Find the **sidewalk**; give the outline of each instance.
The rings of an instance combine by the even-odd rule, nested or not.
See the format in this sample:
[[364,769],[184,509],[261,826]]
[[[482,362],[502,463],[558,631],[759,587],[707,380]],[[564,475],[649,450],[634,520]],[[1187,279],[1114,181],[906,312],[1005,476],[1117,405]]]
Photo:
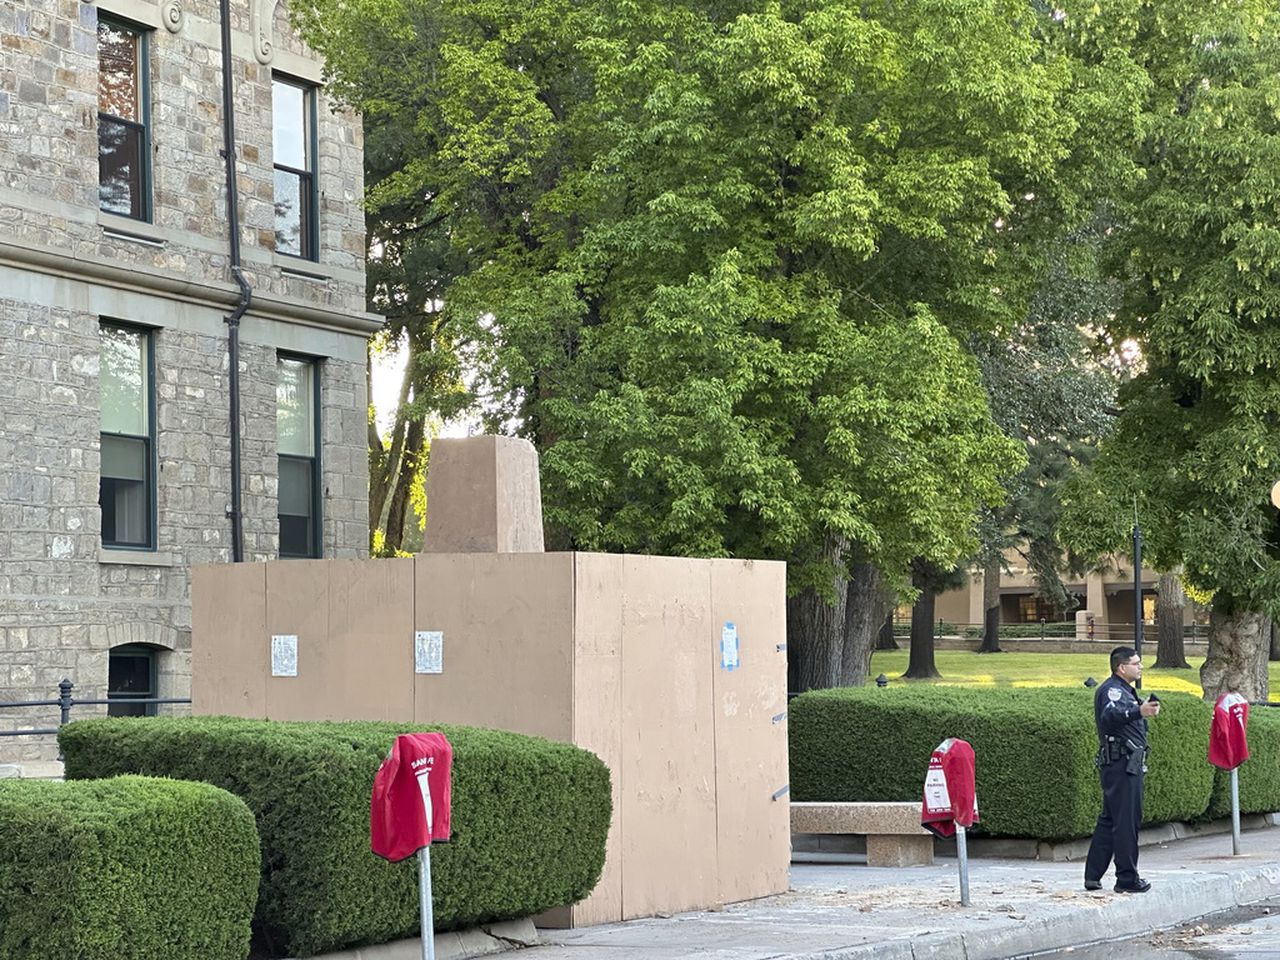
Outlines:
[[792,865],[790,893],[710,911],[571,930],[540,930],[543,945],[520,952],[522,960],[870,960],[997,960],[1094,941],[1137,935],[1280,895],[1280,827],[1246,831],[1242,836],[1242,856],[1232,858],[1229,832],[1143,846],[1140,855],[1140,870],[1154,888],[1143,895],[1114,894],[1109,873],[1102,892],[1086,893],[1082,887],[1082,863],[996,858],[970,859],[970,907],[960,906],[957,861],[943,858],[931,866],[890,869],[854,864]]

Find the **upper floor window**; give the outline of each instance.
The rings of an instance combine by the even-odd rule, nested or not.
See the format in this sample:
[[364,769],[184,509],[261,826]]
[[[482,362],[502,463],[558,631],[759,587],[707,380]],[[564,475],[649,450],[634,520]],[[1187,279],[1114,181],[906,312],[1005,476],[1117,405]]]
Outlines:
[[98,84],[99,194],[101,210],[139,220],[150,220],[149,190],[149,116],[147,62],[148,37],[146,31],[101,17],[98,23],[99,80]]
[[318,451],[318,424],[317,413],[319,397],[318,363],[310,359],[280,356],[277,362],[278,492],[279,556],[283,558],[315,558],[320,556],[320,467]]
[[151,332],[108,322],[101,325],[101,457],[100,480],[101,534],[103,546],[151,549],[155,546],[154,394]]
[[278,76],[273,79],[273,129],[275,244],[277,252],[314,260],[318,259],[318,202],[315,173],[316,138],[316,89]]

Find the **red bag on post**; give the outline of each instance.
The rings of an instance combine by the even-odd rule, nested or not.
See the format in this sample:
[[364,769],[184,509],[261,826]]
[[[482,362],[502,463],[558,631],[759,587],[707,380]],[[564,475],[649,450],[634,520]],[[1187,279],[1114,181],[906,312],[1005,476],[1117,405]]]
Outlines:
[[1209,744],[1208,758],[1210,763],[1224,770],[1233,770],[1250,757],[1246,736],[1249,711],[1248,701],[1241,695],[1234,693],[1226,693],[1219,697],[1214,706]]
[[377,855],[393,862],[404,860],[434,842],[447,842],[450,836],[451,775],[452,749],[446,737],[439,733],[421,733],[398,736],[387,759],[382,764],[375,777],[371,803],[371,849]]
[[962,739],[949,738],[942,742],[932,754],[925,782],[921,818],[921,825],[942,838],[949,838],[955,835],[957,826],[968,828],[979,820],[975,780],[975,754],[970,744]]

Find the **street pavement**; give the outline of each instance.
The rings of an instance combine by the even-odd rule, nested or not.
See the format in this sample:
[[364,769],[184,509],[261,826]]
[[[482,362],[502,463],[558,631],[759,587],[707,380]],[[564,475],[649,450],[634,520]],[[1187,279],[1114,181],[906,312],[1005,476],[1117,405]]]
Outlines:
[[1188,960],[1280,960],[1280,900],[1272,900],[1258,906],[1243,908],[1226,915],[1219,915],[1175,928],[1121,941],[1113,941],[1092,946],[1074,947],[1041,955],[1037,960]]
[[[1143,846],[1139,870],[1154,886],[1147,894],[1112,893],[1113,875],[1107,874],[1101,893],[1082,890],[1082,863],[992,858],[970,858],[970,907],[960,904],[957,860],[939,858],[931,867],[875,868],[860,864],[792,864],[790,892],[721,909],[569,930],[540,930],[542,945],[521,951],[522,960],[895,960],[996,960],[1050,952],[1071,946],[1130,938],[1280,897],[1280,827],[1245,831],[1241,856],[1232,857],[1230,834],[1207,835]],[[1130,954],[1110,948],[1104,956],[1123,960]]]

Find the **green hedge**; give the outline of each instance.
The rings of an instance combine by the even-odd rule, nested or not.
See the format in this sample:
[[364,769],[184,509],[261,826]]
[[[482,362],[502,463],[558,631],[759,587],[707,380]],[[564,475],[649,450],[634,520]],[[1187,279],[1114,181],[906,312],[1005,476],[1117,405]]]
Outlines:
[[132,772],[209,781],[241,797],[254,813],[262,840],[262,887],[254,925],[268,950],[306,955],[417,935],[419,923],[416,860],[390,865],[370,852],[370,800],[374,774],[399,732],[443,731],[453,744],[452,843],[437,846],[432,855],[435,919],[438,930],[524,916],[580,900],[594,888],[602,869],[611,810],[610,772],[596,756],[573,746],[512,733],[459,727],[378,723],[286,723],[223,718],[84,719],[65,726],[59,736],[69,778],[92,778]]
[[[1238,768],[1241,813],[1263,813],[1280,811],[1280,710],[1254,707],[1250,712],[1247,735],[1251,757]],[[1230,816],[1230,772],[1215,769],[1214,789],[1208,815],[1212,818]]]
[[[1061,840],[1091,834],[1102,800],[1093,758],[1097,747],[1090,689],[978,690],[954,687],[914,685],[894,688],[848,688],[810,692],[793,700],[789,709],[790,779],[793,800],[870,801],[919,801],[931,751],[947,736],[969,740],[975,750],[980,833]],[[1207,749],[1208,705],[1189,694],[1164,695],[1161,717],[1151,724],[1152,757],[1144,812],[1149,822],[1190,819],[1202,814],[1208,805],[1214,775],[1204,760]]]
[[62,957],[90,960],[244,960],[249,948],[251,919],[258,890],[260,853],[253,818],[243,801],[210,785],[122,776],[89,784],[21,780],[0,782],[0,955],[9,960],[49,960]]

